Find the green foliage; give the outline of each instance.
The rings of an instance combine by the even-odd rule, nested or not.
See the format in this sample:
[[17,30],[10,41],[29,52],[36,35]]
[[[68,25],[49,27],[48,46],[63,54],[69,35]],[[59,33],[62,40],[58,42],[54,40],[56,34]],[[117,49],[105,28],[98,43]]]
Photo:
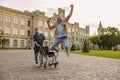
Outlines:
[[73,51],[77,50],[76,49],[75,43],[74,45],[73,43],[70,50]]
[[93,48],[94,50],[94,45],[98,45],[100,49],[108,50],[112,50],[113,47],[116,51],[117,47],[117,45],[120,44],[120,32],[118,28],[112,27],[106,27],[108,28],[104,28],[102,31],[103,34],[99,36],[94,36],[90,38],[89,39],[92,44],[93,42]]
[[99,36],[94,36],[90,38],[91,43],[96,44],[102,43],[101,42],[101,38],[100,40]]
[[8,42],[8,38],[7,40],[4,36],[3,37],[4,33],[1,29],[0,32],[0,45],[2,45],[2,48],[5,48],[5,43]]
[[101,40],[99,36],[94,36],[90,38],[89,39],[92,44],[93,42],[93,48],[94,50],[94,45],[98,45],[99,46],[102,41]]
[[3,32],[0,28],[0,46],[2,43],[2,38]]
[[89,52],[87,42],[85,39],[84,44],[82,51],[84,53],[88,53]]
[[109,35],[114,34],[115,35],[119,34],[119,32],[118,28],[109,26],[109,27],[103,29],[103,34],[108,34]]
[[111,50],[113,46],[115,50],[116,48],[116,47],[119,43],[120,45],[120,30],[119,32],[118,28],[112,27],[108,27],[103,30],[103,35],[100,36],[101,42],[102,40],[101,44],[103,48],[103,49],[107,50]]

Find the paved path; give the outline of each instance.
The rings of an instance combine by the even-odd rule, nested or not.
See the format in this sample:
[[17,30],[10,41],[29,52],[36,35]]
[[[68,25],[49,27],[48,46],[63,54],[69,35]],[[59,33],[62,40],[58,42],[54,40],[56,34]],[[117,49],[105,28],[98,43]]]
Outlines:
[[56,69],[53,67],[49,67],[48,69],[44,70],[43,67],[39,68],[36,68],[34,64],[33,50],[14,50],[16,51],[10,50],[6,50],[8,51],[1,50],[0,53],[0,80],[120,80],[120,60],[118,59],[103,58],[90,56],[79,55],[75,54],[71,54],[69,58],[63,53],[60,54],[58,58],[59,62],[59,64],[57,68]]

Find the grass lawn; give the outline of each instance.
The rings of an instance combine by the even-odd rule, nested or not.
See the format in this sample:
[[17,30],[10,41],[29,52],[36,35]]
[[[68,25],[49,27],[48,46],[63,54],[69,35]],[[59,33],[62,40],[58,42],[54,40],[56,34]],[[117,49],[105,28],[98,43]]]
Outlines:
[[90,50],[90,52],[88,53],[82,53],[82,50],[77,50],[75,51],[70,51],[70,53],[80,54],[84,55],[97,56],[102,57],[113,58],[120,59],[120,51],[115,51],[109,50],[111,51],[107,50]]

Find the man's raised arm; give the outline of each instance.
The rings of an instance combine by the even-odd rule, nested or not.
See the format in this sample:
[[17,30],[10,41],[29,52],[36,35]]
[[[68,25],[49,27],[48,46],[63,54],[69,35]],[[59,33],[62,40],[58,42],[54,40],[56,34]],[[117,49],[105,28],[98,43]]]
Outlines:
[[68,15],[65,19],[65,23],[66,21],[67,23],[72,15],[73,11],[73,5],[70,5],[71,9]]

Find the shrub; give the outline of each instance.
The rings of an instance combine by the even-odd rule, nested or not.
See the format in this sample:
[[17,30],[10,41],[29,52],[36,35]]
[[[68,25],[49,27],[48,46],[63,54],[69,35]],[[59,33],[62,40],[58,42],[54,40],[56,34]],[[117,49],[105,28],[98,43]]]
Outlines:
[[73,51],[77,50],[76,49],[75,43],[74,45],[73,43],[70,50]]
[[82,51],[84,53],[88,53],[89,52],[88,47],[86,40],[85,39],[84,44]]

